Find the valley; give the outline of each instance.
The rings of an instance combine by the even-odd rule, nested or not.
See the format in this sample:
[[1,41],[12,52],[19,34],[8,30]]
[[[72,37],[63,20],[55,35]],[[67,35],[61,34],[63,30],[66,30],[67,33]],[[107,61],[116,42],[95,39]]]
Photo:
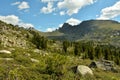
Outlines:
[[[84,21],[80,24],[75,26],[71,26],[70,24],[66,23],[60,28],[59,29],[52,32],[42,32],[38,31],[33,28],[25,28],[17,26],[0,21],[0,80],[119,80],[120,78],[120,23],[116,22],[117,21],[105,20],[106,21],[98,20],[87,20],[89,21]],[[99,62],[102,60],[107,60],[109,63],[111,60],[114,64],[111,69],[105,68],[107,69],[102,69],[98,67],[94,68],[90,68],[89,65],[90,67],[91,62]],[[93,72],[91,74],[88,69],[85,74],[82,74],[80,67],[81,65],[84,66],[88,68]]]

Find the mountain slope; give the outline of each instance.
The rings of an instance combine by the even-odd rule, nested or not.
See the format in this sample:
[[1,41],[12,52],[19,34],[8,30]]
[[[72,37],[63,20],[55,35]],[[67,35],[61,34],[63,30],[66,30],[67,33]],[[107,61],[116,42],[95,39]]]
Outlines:
[[40,32],[32,28],[26,29],[22,27],[11,25],[13,24],[8,24],[1,21],[0,22],[0,45],[3,47],[18,47],[27,48],[34,47],[35,46],[31,40],[32,40],[32,39],[35,34],[40,34],[41,36],[42,32]]
[[[0,41],[3,46],[9,46],[26,47],[32,45],[31,42],[30,40],[29,42],[29,38],[33,37],[33,33],[34,32],[36,33],[38,33],[43,36],[50,38],[48,39],[63,40],[76,41],[83,40],[87,41],[91,40],[103,42],[107,42],[112,44],[114,45],[118,45],[119,47],[120,41],[120,23],[116,22],[117,21],[107,20],[87,20],[89,21],[84,21],[80,24],[75,26],[72,26],[67,23],[64,23],[64,25],[62,27],[55,31],[51,32],[45,32],[47,33],[40,32],[34,29],[25,29],[21,27],[10,25],[12,24],[7,24],[3,22],[0,21]],[[32,31],[33,31],[32,33],[31,31]]]
[[[80,40],[90,40],[103,41],[107,41],[105,42],[109,41],[113,42],[114,41],[120,42],[120,23],[116,22],[118,21],[106,20],[87,20],[89,21],[84,21],[80,24],[75,26],[72,26],[67,23],[64,23],[63,27],[58,29],[58,30],[55,31],[48,34],[52,34],[53,35],[48,35],[48,38],[52,39],[63,40],[77,41]],[[57,33],[56,32],[61,34],[57,34],[57,35],[53,33]]]
[[[46,38],[40,36],[40,35],[53,36],[57,36],[57,40],[63,39],[62,35],[65,39],[66,37],[67,36],[71,36],[73,31],[74,33],[73,35],[77,34],[79,35],[83,30],[84,34],[80,36],[85,36],[83,35],[91,32],[92,33],[93,31],[87,28],[82,30],[78,33],[75,31],[80,31],[78,26],[72,26],[68,24],[64,24],[64,26],[60,29],[51,33],[43,33],[38,31],[34,29],[25,29],[21,27],[11,25],[0,21],[0,69],[0,80],[77,80],[81,79],[86,80],[111,80],[115,79],[116,80],[120,79],[120,72],[119,67],[120,63],[119,56],[120,49],[112,46],[111,45],[105,46],[95,46],[94,43],[89,42],[87,43],[82,42],[74,43],[64,42],[49,40],[48,39],[46,43]],[[101,50],[103,55],[104,54],[108,55],[108,51],[110,56],[105,58],[109,58],[113,60],[118,64],[116,68],[118,73],[115,73],[101,70],[101,69],[96,68],[93,70],[94,74],[93,76],[87,74],[85,77],[80,75],[81,74],[76,73],[76,70],[77,66],[82,65],[89,65],[91,62],[90,57],[91,59],[91,55],[95,55],[95,51],[97,54],[101,54]],[[40,48],[39,46],[43,45],[45,43],[47,44],[47,48]],[[65,47],[66,44],[68,48],[66,53],[65,53],[63,48]],[[79,54],[74,54],[77,52],[78,53],[79,50]],[[35,47],[36,43],[38,47]],[[74,51],[75,48],[77,51]],[[63,47],[63,43],[65,44]],[[94,58],[98,59],[97,57]],[[87,55],[86,57],[84,56]]]

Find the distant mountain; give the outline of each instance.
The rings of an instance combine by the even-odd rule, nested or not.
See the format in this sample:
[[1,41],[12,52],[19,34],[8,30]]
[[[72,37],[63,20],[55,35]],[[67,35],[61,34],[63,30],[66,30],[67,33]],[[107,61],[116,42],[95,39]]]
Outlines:
[[120,23],[116,21],[110,20],[87,20],[89,21],[84,21],[78,25],[74,26],[71,25],[67,23],[63,23],[65,24],[60,28],[57,30],[50,33],[45,33],[49,35],[46,36],[51,39],[62,40],[76,41],[83,40],[88,40],[101,41],[113,43],[115,44],[116,42],[119,43],[120,43]]
[[39,35],[47,37],[47,38],[61,41],[65,40],[72,41],[78,41],[82,40],[87,41],[94,41],[98,42],[109,43],[111,44],[120,46],[119,43],[120,45],[120,23],[116,21],[108,20],[87,20],[89,21],[84,21],[78,25],[74,26],[71,25],[67,23],[63,23],[65,24],[60,28],[55,31],[51,32],[41,32],[36,30],[32,28],[29,29],[25,29],[21,27],[16,26],[9,24],[3,23],[5,22],[0,21],[0,44],[4,45],[2,46],[7,46],[28,47],[32,45],[33,45],[30,40],[34,35],[36,33],[40,34]]

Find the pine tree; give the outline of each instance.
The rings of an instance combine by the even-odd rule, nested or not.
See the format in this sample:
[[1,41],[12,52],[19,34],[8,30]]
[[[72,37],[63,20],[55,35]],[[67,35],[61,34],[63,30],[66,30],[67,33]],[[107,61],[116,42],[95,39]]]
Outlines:
[[95,57],[98,59],[102,58],[102,48],[99,46],[98,45],[95,49]]
[[79,48],[79,44],[77,43],[75,43],[74,49],[74,53],[75,55],[79,55],[80,56]]
[[46,39],[43,37],[41,37],[41,40],[40,44],[41,42],[41,47],[42,49],[46,49],[47,47],[47,39]]
[[36,46],[39,50],[40,49],[41,43],[41,35],[40,37],[39,33],[35,33],[34,31],[32,41]]
[[68,48],[70,44],[69,41],[63,41],[63,50],[66,54],[67,51],[67,47]]
[[110,53],[108,47],[107,49],[105,49],[104,53],[104,57],[107,61],[108,60],[110,55],[108,54]]
[[40,49],[46,49],[47,47],[47,39],[46,38],[39,35],[39,33],[35,32],[33,32],[33,34],[32,43],[35,44],[38,49],[42,48]]

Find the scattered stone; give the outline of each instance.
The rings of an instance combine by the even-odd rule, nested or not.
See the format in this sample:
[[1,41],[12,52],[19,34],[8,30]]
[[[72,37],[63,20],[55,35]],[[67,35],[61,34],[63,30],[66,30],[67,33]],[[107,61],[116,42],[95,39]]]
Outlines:
[[42,56],[45,56],[49,54],[46,52],[42,54],[44,55]]
[[30,56],[32,56],[28,53],[24,54],[29,57]]
[[11,52],[7,50],[0,50],[0,53],[11,54]]
[[40,53],[40,50],[39,49],[35,49],[34,52],[36,53]]
[[103,60],[97,61],[90,62],[92,63],[88,66],[91,68],[98,68],[102,70],[108,71],[112,71],[115,72],[116,70],[114,64],[114,62],[113,61],[105,60],[101,59]]
[[4,60],[8,61],[15,60],[12,58],[0,58],[0,60]]
[[49,54],[48,52],[42,50],[36,49],[32,50],[36,53],[41,54],[39,55],[45,56]]
[[36,62],[39,63],[39,60],[32,58],[31,59],[32,62]]
[[83,65],[79,65],[78,67],[77,65],[77,73],[81,74],[83,76],[87,74],[93,75],[93,74],[92,70],[88,67]]

